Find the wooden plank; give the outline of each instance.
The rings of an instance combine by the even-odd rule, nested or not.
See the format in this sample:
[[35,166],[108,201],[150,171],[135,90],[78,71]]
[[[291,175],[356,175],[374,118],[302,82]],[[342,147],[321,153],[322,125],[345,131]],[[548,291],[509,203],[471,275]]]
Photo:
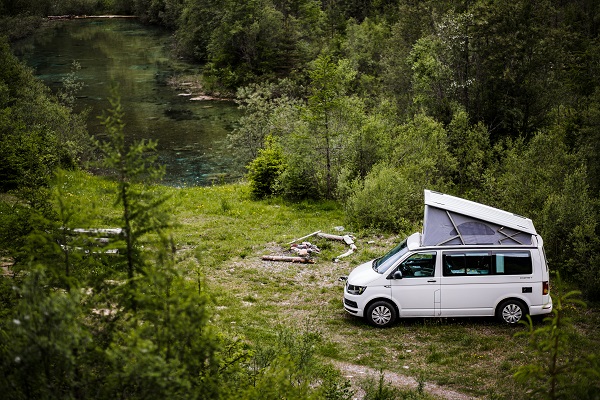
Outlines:
[[319,234],[321,231],[319,230],[317,231],[312,233],[308,235],[295,239],[287,244],[289,245],[301,240],[305,239],[312,236]]

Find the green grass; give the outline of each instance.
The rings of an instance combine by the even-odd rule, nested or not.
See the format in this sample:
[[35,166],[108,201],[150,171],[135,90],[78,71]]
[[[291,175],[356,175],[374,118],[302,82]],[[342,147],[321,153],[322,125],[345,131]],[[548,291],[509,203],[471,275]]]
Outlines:
[[[279,326],[298,331],[310,330],[322,338],[317,344],[317,352],[322,358],[372,367],[411,376],[418,380],[442,385],[449,389],[480,397],[502,399],[523,398],[523,389],[511,378],[516,367],[533,362],[527,337],[514,337],[524,326],[508,327],[488,318],[447,319],[409,319],[401,321],[389,329],[377,329],[346,313],[341,304],[343,285],[338,278],[349,273],[356,265],[383,253],[401,238],[378,232],[344,232],[355,234],[359,252],[337,263],[332,262],[334,257],[346,251],[344,244],[311,237],[307,240],[323,249],[313,265],[261,261],[261,255],[287,254],[289,241],[318,230],[336,234],[334,227],[345,225],[344,210],[334,202],[315,202],[289,203],[277,199],[258,201],[251,200],[247,186],[241,183],[222,186],[182,188],[159,188],[171,196],[166,206],[178,224],[173,229],[179,265],[194,280],[201,275],[212,300],[212,321],[227,333],[240,337],[257,346],[265,345],[274,339]],[[77,173],[70,177],[67,190],[92,213],[90,222],[98,227],[113,227],[119,214],[113,209],[112,184],[104,180]],[[570,356],[581,356],[600,346],[600,314],[594,306],[585,310],[573,309],[571,313],[579,333],[572,342]]]

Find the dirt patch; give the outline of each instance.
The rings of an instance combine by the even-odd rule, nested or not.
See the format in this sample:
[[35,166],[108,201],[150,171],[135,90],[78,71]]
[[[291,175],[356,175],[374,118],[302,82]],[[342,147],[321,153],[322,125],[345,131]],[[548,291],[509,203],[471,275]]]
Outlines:
[[[357,391],[354,398],[358,400],[362,400],[365,394],[359,387],[359,382],[366,378],[378,379],[380,374],[378,370],[364,366],[336,361],[333,364],[339,369],[344,377],[350,381],[353,387]],[[445,399],[456,400],[473,400],[478,398],[466,395],[458,392],[452,391],[431,383],[424,383],[424,390],[432,395]],[[418,389],[419,383],[414,378],[389,371],[383,371],[384,381],[398,388]]]

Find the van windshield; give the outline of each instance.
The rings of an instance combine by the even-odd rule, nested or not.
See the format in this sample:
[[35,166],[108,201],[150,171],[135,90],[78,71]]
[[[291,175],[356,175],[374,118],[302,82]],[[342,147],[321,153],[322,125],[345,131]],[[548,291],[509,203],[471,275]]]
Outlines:
[[383,256],[373,261],[373,268],[377,273],[383,274],[394,265],[395,265],[402,256],[408,252],[407,243],[406,239],[403,241]]

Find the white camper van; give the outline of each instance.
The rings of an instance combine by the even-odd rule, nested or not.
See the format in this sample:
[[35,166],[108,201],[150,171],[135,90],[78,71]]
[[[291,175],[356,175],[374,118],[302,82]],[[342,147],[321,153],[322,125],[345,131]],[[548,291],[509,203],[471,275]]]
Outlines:
[[383,256],[356,267],[347,278],[343,301],[345,310],[352,315],[365,318],[372,324],[379,327],[389,326],[399,317],[444,317],[495,316],[509,324],[517,324],[526,314],[537,315],[552,312],[552,302],[549,292],[549,273],[541,238],[536,232],[531,220],[502,210],[437,192],[425,190],[424,232],[411,235]]

